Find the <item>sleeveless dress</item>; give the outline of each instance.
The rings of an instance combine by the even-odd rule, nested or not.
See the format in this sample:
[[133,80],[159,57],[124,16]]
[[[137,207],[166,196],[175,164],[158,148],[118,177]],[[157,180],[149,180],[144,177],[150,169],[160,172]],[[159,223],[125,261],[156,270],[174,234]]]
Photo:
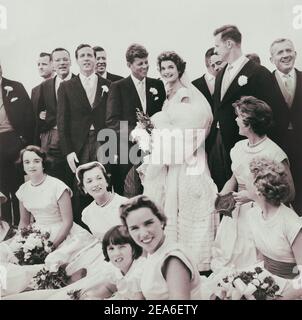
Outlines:
[[[212,121],[212,114],[209,104],[201,94],[195,99],[196,93],[182,86],[170,100],[166,100],[162,111],[155,114],[151,119],[156,128],[152,132],[153,143],[151,155],[144,158],[144,163],[138,170],[143,177],[144,194],[148,196],[162,208],[168,219],[165,232],[170,241],[183,245],[197,265],[199,271],[209,270],[211,259],[211,250],[219,220],[218,215],[214,213],[214,202],[216,197],[217,189],[210,175],[207,163],[207,159],[204,147],[204,143],[207,133]],[[188,98],[192,103],[182,103],[183,98]]]

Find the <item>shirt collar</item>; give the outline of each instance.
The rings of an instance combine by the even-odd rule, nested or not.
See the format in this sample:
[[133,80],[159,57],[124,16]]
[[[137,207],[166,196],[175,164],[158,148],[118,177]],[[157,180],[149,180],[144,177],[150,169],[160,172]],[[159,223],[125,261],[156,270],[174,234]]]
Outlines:
[[72,78],[72,74],[70,71],[69,74],[63,79],[61,79],[61,78],[57,76],[56,79],[56,81],[60,83],[61,82],[69,80]]
[[142,83],[145,84],[146,78],[145,78],[141,81],[139,80],[131,74],[132,75],[130,75],[136,87],[137,87],[140,82],[144,82]]
[[211,82],[215,80],[215,76],[207,72],[205,74],[206,81],[207,79],[210,83]]
[[[288,74],[290,77],[294,79],[295,77],[295,69],[293,68]],[[276,71],[279,75],[282,80],[285,80],[285,77],[283,76],[287,75],[283,73],[277,69],[276,70]]]
[[105,71],[103,75],[101,77],[105,79],[107,79],[107,71]]
[[79,76],[82,83],[83,83],[89,79],[93,81],[96,81],[97,79],[97,75],[94,73],[93,73],[89,76],[87,77],[81,73],[80,72]]
[[228,67],[230,66],[234,67],[232,68],[235,72],[235,70],[239,69],[242,64],[247,60],[249,59],[247,58],[243,55],[242,54],[239,58],[230,64],[229,62]]

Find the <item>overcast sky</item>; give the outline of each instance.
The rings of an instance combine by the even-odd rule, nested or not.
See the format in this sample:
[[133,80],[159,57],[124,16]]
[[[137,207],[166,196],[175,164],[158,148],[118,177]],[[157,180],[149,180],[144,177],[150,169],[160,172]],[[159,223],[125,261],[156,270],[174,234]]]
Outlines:
[[302,0],[148,0],[85,0],[81,1],[71,0],[0,0],[0,5],[7,7],[7,21],[8,25],[6,30],[0,30],[0,54],[4,76],[11,79],[21,81],[29,91],[41,81],[37,70],[36,63],[38,55],[41,51],[50,51],[56,47],[64,47],[71,51],[72,59],[72,70],[78,74],[78,70],[74,55],[74,50],[78,44],[83,43],[102,46],[107,50],[109,71],[125,76],[129,73],[125,60],[125,51],[129,44],[136,42],[145,45],[149,52],[150,76],[157,77],[156,58],[159,53],[165,50],[173,50],[179,53],[187,62],[187,69],[189,76],[193,79],[200,76],[205,70],[203,56],[206,50],[213,45],[213,30],[225,24],[236,24],[242,33],[243,37],[242,49],[245,53],[254,52],[259,54],[263,64],[271,70],[274,69],[269,60],[269,45],[275,39],[281,37],[289,37],[294,41],[298,55],[296,66],[302,70],[302,29],[294,30],[292,23],[294,18],[293,7],[297,5],[302,5]]

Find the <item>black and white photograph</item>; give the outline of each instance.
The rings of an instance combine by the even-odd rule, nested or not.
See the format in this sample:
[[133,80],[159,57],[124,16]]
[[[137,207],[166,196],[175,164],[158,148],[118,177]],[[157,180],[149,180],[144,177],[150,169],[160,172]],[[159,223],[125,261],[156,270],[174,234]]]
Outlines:
[[[107,300],[103,314],[133,317],[148,315],[184,315],[193,317],[202,312],[197,308],[200,300],[302,300],[302,0],[75,0],[0,0],[0,300]],[[124,300],[150,300],[150,304],[136,305]],[[154,306],[152,300],[160,301]]]

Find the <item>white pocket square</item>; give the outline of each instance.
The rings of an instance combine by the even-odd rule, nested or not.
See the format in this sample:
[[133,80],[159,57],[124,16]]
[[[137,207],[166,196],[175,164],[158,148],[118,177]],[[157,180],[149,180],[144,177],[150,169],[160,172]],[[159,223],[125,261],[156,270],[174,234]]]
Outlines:
[[18,97],[15,97],[11,99],[10,102],[13,102],[18,100]]

